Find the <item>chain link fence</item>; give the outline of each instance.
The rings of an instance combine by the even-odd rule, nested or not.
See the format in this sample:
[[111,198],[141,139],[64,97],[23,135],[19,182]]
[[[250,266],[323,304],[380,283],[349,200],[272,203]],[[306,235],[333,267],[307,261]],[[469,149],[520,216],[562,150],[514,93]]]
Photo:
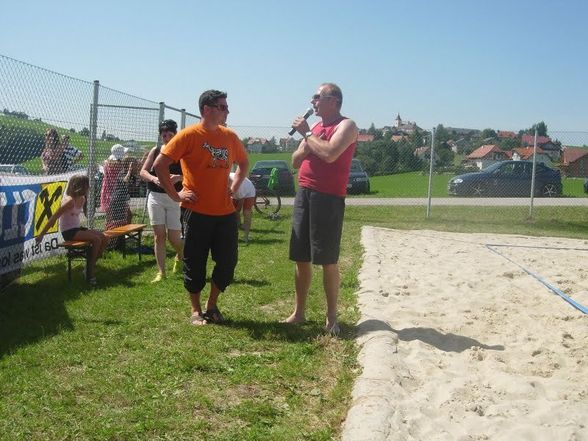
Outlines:
[[[53,72],[0,55],[0,210],[2,223],[0,233],[0,275],[17,274],[26,263],[63,253],[57,245],[61,239],[56,224],[38,245],[34,240],[51,215],[59,207],[69,179],[76,174],[88,175],[90,183],[86,225],[99,229],[126,223],[146,223],[146,184],[139,179],[139,172],[147,152],[158,143],[158,123],[164,119],[174,119],[180,128],[196,123],[200,117],[162,102],[150,101],[102,86],[96,81],[91,83]],[[557,207],[588,205],[588,132],[542,130],[537,133],[458,129],[440,126],[426,130],[398,118],[394,126],[361,130],[348,187],[347,206],[360,206],[369,220],[369,210],[393,214],[398,206],[422,207],[423,217],[434,217],[446,207],[458,207],[461,218],[475,221],[478,210],[505,211],[515,223],[532,216],[536,207],[547,205]],[[289,127],[236,126],[235,130],[249,151],[251,167],[261,160],[281,160],[288,163],[301,138],[288,136]],[[295,171],[280,176],[286,189],[296,187]],[[292,203],[292,191],[286,190],[282,202],[286,207]]]
[[98,81],[91,83],[56,73],[0,55],[0,217],[2,222],[0,233],[0,273],[5,279],[17,276],[23,266],[32,261],[51,257],[64,253],[58,244],[61,240],[57,223],[49,230],[40,243],[34,241],[53,213],[59,208],[69,180],[72,176],[81,174],[89,176],[89,194],[83,225],[93,228],[104,229],[128,223],[146,223],[145,205],[146,187],[138,176],[143,160],[150,149],[159,142],[158,133],[159,122],[164,119],[175,119],[181,128],[198,120],[198,116],[162,103],[143,99],[102,86]]

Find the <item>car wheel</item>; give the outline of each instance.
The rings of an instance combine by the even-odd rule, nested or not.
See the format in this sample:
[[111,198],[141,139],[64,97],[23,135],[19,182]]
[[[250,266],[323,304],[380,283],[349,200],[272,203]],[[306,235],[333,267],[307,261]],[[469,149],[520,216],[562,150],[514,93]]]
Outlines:
[[482,183],[478,182],[476,183],[474,183],[472,187],[472,195],[478,197],[483,196],[486,194],[486,190],[484,185]]
[[545,197],[557,197],[559,194],[558,187],[557,185],[552,183],[548,183],[543,186],[542,191],[542,196]]

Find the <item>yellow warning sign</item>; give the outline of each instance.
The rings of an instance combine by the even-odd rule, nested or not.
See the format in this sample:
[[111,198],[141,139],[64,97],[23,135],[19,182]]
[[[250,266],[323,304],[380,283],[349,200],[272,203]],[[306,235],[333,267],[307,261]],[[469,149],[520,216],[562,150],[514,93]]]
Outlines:
[[[60,181],[41,185],[41,190],[36,199],[35,211],[34,236],[36,237],[48,221],[51,216],[58,210],[61,205],[62,198],[67,184],[65,181]],[[46,232],[51,233],[58,231],[58,224],[57,222]]]

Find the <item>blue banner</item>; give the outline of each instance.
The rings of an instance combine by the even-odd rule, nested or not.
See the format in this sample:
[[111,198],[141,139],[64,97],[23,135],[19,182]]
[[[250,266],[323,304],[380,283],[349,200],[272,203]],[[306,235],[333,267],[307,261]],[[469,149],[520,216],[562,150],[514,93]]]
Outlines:
[[20,269],[28,262],[50,256],[63,251],[58,247],[58,243],[61,238],[58,232],[58,222],[50,229],[39,244],[36,243],[35,238],[45,225],[53,213],[60,207],[67,183],[65,180],[53,182],[43,182],[13,185],[4,185],[0,187],[0,274]]

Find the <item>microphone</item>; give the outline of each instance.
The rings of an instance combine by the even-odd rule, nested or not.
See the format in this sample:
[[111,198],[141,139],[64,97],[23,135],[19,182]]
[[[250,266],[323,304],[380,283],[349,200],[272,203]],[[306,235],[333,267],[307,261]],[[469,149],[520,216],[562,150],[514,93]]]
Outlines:
[[[308,108],[303,116],[303,117],[306,121],[314,112],[312,108]],[[293,128],[287,133],[291,136],[297,131],[295,130],[297,129]]]

